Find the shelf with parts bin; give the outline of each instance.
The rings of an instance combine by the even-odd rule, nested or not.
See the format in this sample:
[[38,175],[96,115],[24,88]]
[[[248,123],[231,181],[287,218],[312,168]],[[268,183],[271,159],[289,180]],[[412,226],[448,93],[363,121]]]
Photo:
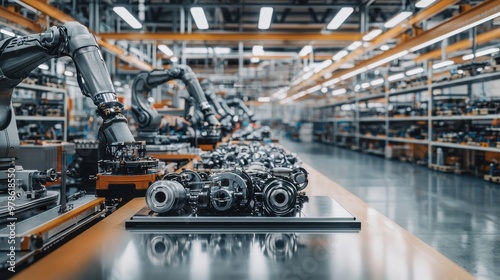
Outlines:
[[[332,129],[328,132],[333,136],[323,136],[319,139],[329,139],[326,143],[349,148],[360,148],[366,152],[379,154],[389,148],[420,155],[417,161],[435,164],[435,154],[438,147],[461,159],[460,173],[472,173],[472,158],[485,158],[480,164],[493,160],[500,160],[500,99],[500,95],[496,94],[495,86],[500,87],[500,72],[493,72],[447,81],[432,83],[409,88],[395,89],[384,93],[360,94],[347,100],[343,100],[316,107],[314,113],[314,122],[324,126],[331,125]],[[336,130],[339,123],[347,123],[354,129],[350,130]],[[386,153],[386,157],[398,158],[398,153]],[[346,143],[338,141],[343,137],[354,140]],[[443,172],[451,168],[435,168]],[[342,118],[338,118],[338,112],[342,112]],[[481,172],[486,173],[484,167]]]
[[68,107],[67,94],[66,89],[61,88],[37,85],[26,83],[21,83],[13,90],[12,103],[16,117],[20,139],[25,140],[33,139],[60,140],[67,141],[68,122],[67,117]]

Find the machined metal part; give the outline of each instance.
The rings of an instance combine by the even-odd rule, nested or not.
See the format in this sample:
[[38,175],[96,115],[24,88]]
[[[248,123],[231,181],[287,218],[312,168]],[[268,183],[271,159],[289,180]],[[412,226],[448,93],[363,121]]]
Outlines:
[[153,211],[159,213],[165,213],[174,212],[182,209],[187,201],[187,194],[186,190],[179,182],[173,181],[157,181],[151,185],[148,189],[146,193],[146,202],[149,208]]
[[263,188],[263,193],[262,197],[264,209],[271,215],[276,216],[283,216],[291,213],[295,210],[296,206],[297,198],[297,189],[292,182],[283,178],[270,178],[265,184]]

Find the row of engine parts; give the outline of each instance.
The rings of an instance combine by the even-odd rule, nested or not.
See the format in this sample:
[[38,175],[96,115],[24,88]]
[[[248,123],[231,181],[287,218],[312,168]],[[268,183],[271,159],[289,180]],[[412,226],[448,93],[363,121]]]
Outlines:
[[259,142],[251,142],[247,144],[226,144],[220,145],[217,149],[201,154],[202,161],[196,166],[199,169],[220,169],[243,168],[253,170],[258,170],[265,171],[273,168],[282,167],[294,169],[301,167],[301,161],[296,154],[288,152],[282,148],[271,144],[263,145]]
[[287,216],[295,216],[300,213],[304,203],[309,200],[304,191],[308,183],[308,174],[305,169],[301,168],[292,169],[288,168],[276,168],[269,171],[261,171],[253,170],[245,171],[236,169],[228,171],[209,173],[186,170],[180,173],[167,174],[163,179],[152,184],[148,189],[146,195],[146,203],[151,210],[159,214],[178,215],[214,215]]

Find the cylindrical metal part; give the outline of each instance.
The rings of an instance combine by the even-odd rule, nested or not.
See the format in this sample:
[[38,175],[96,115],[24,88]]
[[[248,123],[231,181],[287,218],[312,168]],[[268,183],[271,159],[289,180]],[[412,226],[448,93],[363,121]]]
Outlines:
[[153,211],[159,213],[163,213],[174,212],[182,209],[185,204],[187,200],[187,194],[185,188],[179,183],[175,181],[169,181],[163,180],[153,183],[148,189],[146,195],[146,202],[149,208]]
[[263,204],[266,211],[270,214],[276,216],[283,216],[291,213],[295,209],[297,196],[297,192],[296,188],[293,183],[283,178],[272,178],[266,182],[263,191]]

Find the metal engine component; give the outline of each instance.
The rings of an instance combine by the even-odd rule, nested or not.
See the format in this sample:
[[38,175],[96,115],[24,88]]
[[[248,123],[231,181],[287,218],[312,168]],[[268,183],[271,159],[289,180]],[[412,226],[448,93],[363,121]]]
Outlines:
[[303,169],[279,168],[270,172],[259,170],[249,170],[249,173],[241,170],[232,170],[209,174],[185,170],[179,174],[175,173],[164,176],[163,180],[153,183],[148,189],[146,195],[146,203],[153,212],[169,214],[178,213],[182,210],[187,211],[191,210],[191,215],[239,215],[243,214],[257,216],[279,216],[294,215],[300,213],[304,203],[309,200],[302,190],[307,186],[307,172]]
[[291,213],[295,210],[297,199],[297,189],[295,185],[290,181],[284,178],[270,178],[265,184],[263,188],[263,196],[262,194],[263,205],[266,212],[274,216],[283,216]]
[[187,200],[187,193],[185,188],[179,182],[173,181],[168,181],[164,180],[162,181],[158,181],[152,184],[148,189],[146,193],[146,202],[149,208],[153,211],[159,213],[170,213],[181,210],[184,206]]
[[145,142],[137,141],[131,142],[116,142],[106,146],[106,149],[104,159],[98,162],[101,172],[124,175],[148,174],[147,173],[149,169],[157,167],[158,163],[158,160],[148,156],[146,156],[146,147]]

